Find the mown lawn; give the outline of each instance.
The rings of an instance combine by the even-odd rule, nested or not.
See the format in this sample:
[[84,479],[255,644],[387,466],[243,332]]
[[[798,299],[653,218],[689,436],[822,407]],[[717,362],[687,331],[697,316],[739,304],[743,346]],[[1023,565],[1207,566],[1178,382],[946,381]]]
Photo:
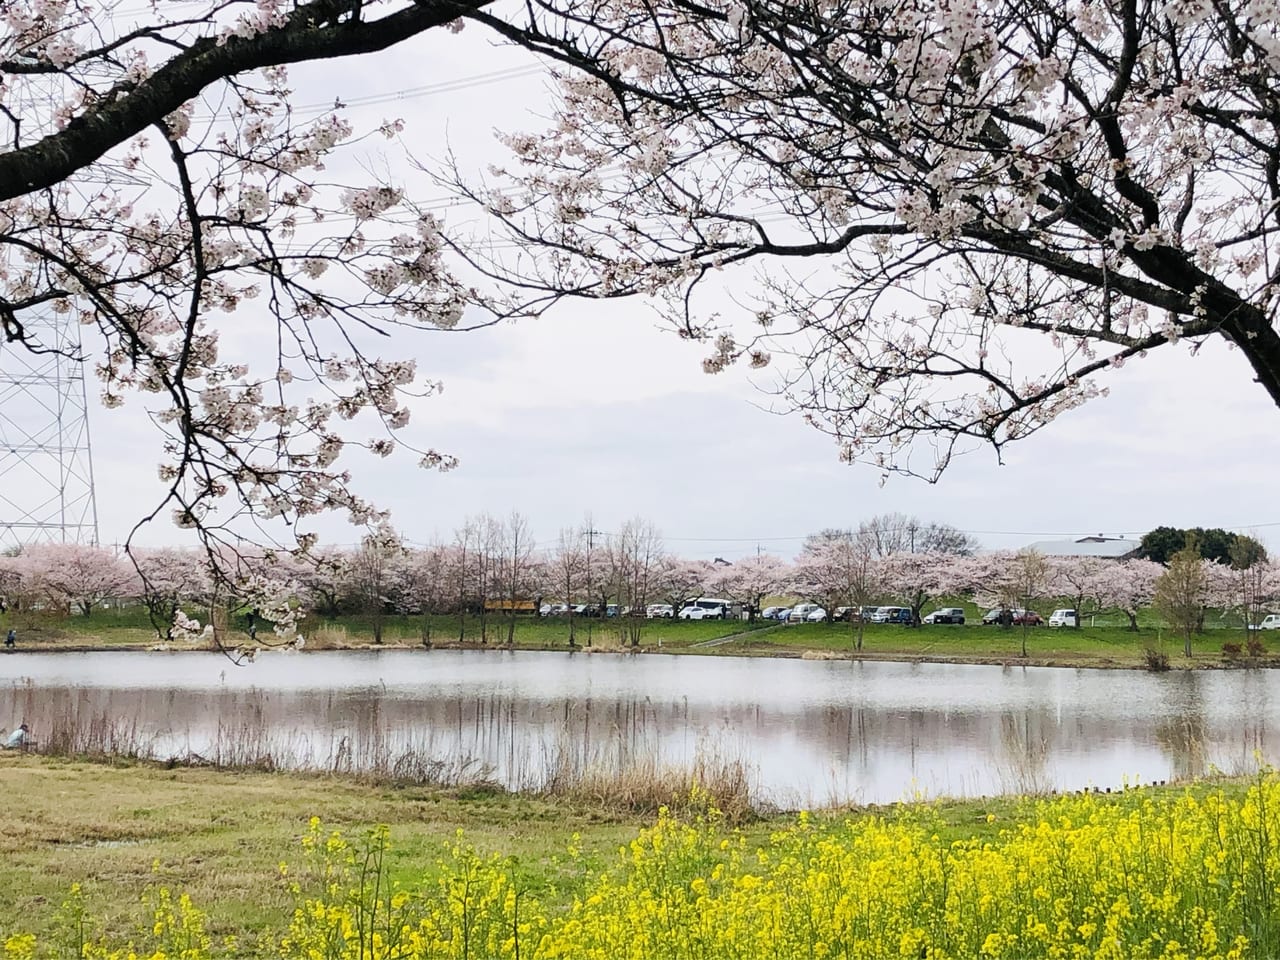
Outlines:
[[[1008,659],[1021,657],[1023,629],[967,624],[963,625],[926,625],[916,628],[884,624],[865,624],[861,656],[951,659]],[[1119,626],[1073,629],[1038,627],[1028,629],[1026,641],[1028,659],[1100,666],[1137,666],[1144,663],[1147,648],[1164,650],[1173,666],[1185,663],[1181,638],[1150,626],[1135,633]],[[716,653],[764,653],[824,651],[839,655],[853,655],[856,636],[854,624],[796,624],[758,636],[748,636],[716,649]],[[1193,660],[1217,663],[1223,659],[1223,642],[1231,639],[1242,643],[1243,632],[1215,629],[1193,639]]]
[[[97,610],[89,617],[40,611],[0,614],[0,634],[12,627],[18,631],[18,649],[79,646],[149,646],[159,641],[144,608],[133,606],[120,609]],[[508,622],[500,616],[459,618],[455,615],[409,616],[389,615],[382,619],[383,643],[421,645],[425,639],[434,644],[470,643],[506,643]],[[737,621],[684,621],[673,619],[642,620],[640,642],[643,647],[673,646],[680,647],[768,626]],[[331,619],[313,616],[302,620],[300,629],[311,648],[361,646],[374,643],[374,623],[369,616],[344,615]],[[520,615],[516,618],[515,645],[537,649],[567,649],[571,626],[568,618],[538,618]],[[626,622],[618,619],[578,618],[571,624],[577,646],[615,646],[631,644]],[[238,617],[229,622],[227,635],[232,645],[250,643],[246,618]],[[258,640],[267,644],[275,640],[268,625],[258,629]],[[203,619],[202,611],[191,611],[192,615]]]
[[[1087,618],[1081,629],[1037,627],[1027,630],[1027,655],[1030,662],[1094,666],[1141,666],[1149,648],[1165,652],[1174,667],[1245,661],[1242,657],[1223,654],[1223,643],[1245,644],[1246,634],[1239,626],[1207,616],[1205,632],[1193,640],[1193,660],[1183,659],[1181,638],[1164,628],[1149,612],[1142,612],[1137,633],[1130,630],[1124,618]],[[847,623],[781,624],[771,621],[685,621],[664,619],[642,621],[639,645],[643,650],[731,655],[853,655],[855,625]],[[1023,629],[981,626],[982,609],[965,602],[966,625],[925,625],[915,629],[892,624],[864,624],[862,656],[958,660],[1005,660],[1021,657]],[[39,611],[0,615],[0,632],[18,629],[18,650],[96,647],[152,646],[158,639],[142,607],[95,611],[91,617],[57,615]],[[425,640],[435,646],[506,644],[508,623],[501,617],[387,616],[382,620],[383,644],[421,646]],[[301,622],[308,649],[361,647],[373,644],[373,621],[367,616],[344,615],[331,619],[312,617]],[[568,649],[571,624],[566,618],[516,618],[515,646],[528,649]],[[578,647],[628,648],[632,643],[625,620],[577,618],[572,626]],[[231,646],[250,644],[247,623],[241,617],[229,623],[224,642]],[[1267,631],[1257,636],[1269,649],[1260,662],[1271,663],[1273,653],[1280,653],[1280,636]],[[258,632],[258,642],[271,643],[276,638],[265,626]],[[728,638],[728,642],[709,647],[702,644]],[[925,607],[962,604],[952,601]]]

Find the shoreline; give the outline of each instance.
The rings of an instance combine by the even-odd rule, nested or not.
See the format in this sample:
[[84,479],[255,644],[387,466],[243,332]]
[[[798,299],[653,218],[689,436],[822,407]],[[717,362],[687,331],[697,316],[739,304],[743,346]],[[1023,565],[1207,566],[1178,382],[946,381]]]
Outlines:
[[[1147,672],[1176,672],[1212,670],[1270,669],[1280,666],[1280,657],[1246,658],[1171,657],[1166,671],[1152,671],[1140,660],[1124,660],[1106,657],[1050,655],[1021,657],[987,653],[959,654],[924,654],[889,651],[840,652],[818,647],[725,649],[733,644],[718,644],[714,647],[610,646],[558,646],[448,641],[427,645],[397,640],[380,644],[368,643],[331,644],[295,652],[306,654],[354,652],[410,651],[427,654],[435,650],[464,650],[484,652],[521,652],[596,655],[653,655],[808,660],[1014,667],[1037,667],[1061,669],[1132,670]],[[5,656],[19,656],[25,653],[222,653],[233,659],[236,654],[285,652],[289,645],[260,644],[253,647],[235,646],[222,649],[161,641],[125,643],[71,643],[40,641],[24,643],[17,648],[0,650]]]

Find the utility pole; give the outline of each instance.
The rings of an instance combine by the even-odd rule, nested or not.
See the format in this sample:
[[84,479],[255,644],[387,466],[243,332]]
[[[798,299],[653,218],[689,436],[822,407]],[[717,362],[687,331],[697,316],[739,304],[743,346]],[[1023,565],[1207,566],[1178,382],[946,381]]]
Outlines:
[[[594,601],[594,592],[592,557],[595,536],[603,536],[602,532],[594,529],[592,519],[588,514],[585,523],[585,529],[581,532],[587,541],[586,568],[587,593],[589,601]],[[588,630],[587,647],[592,646],[592,618],[588,615],[587,632]],[[601,615],[605,612],[601,610]]]

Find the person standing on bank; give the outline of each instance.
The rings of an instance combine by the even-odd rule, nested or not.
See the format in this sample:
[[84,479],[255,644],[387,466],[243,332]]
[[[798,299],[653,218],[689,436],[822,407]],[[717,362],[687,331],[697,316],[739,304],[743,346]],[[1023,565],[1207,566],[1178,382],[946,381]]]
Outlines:
[[16,631],[14,628],[10,628],[5,641],[5,647],[11,649],[16,646]]

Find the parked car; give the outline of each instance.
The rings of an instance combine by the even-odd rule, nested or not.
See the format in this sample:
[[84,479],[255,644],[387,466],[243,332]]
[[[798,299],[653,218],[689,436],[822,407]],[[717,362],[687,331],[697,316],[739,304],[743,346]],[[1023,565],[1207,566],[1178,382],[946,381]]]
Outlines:
[[869,618],[871,622],[880,623],[911,623],[913,619],[911,610],[905,607],[895,606],[882,606],[875,609]]
[[1006,622],[1012,625],[1029,625],[1036,626],[1043,625],[1044,621],[1036,612],[1020,609],[1006,609],[994,609],[985,614],[982,622],[987,625],[1004,623]]
[[688,600],[679,612],[678,618],[688,620],[717,619],[725,619],[729,616],[731,601],[725,599],[700,597],[695,599]]
[[[1051,614],[1048,620],[1048,627],[1073,627],[1077,626],[1077,612],[1073,609],[1057,609]],[[1276,626],[1280,626],[1279,622]]]
[[860,615],[860,608],[848,606],[841,606],[836,608],[832,615],[832,620],[850,622],[859,619]]
[[952,624],[963,625],[965,621],[965,613],[963,608],[940,608],[922,618],[922,623],[933,624]]
[[1280,615],[1274,614],[1268,614],[1259,623],[1250,625],[1249,629],[1254,630],[1265,630],[1280,629]]
[[791,608],[787,607],[783,607],[778,609],[773,618],[781,622],[788,622]]
[[661,603],[649,604],[646,608],[645,614],[647,618],[672,618],[674,615],[674,609],[671,604]]
[[803,622],[807,621],[809,614],[815,610],[823,609],[818,604],[812,603],[801,603],[792,607],[787,617],[787,621],[792,623]]
[[806,622],[824,622],[827,618],[827,613],[825,609],[819,606],[815,609],[810,611],[805,618]]
[[554,605],[550,603],[545,602],[540,605],[538,612],[539,617],[546,617],[551,616]]
[[760,619],[772,620],[777,618],[778,613],[790,609],[786,607],[777,605],[764,608],[760,614]]
[[574,604],[573,611],[574,616],[583,617],[601,617],[601,610],[598,604]]

